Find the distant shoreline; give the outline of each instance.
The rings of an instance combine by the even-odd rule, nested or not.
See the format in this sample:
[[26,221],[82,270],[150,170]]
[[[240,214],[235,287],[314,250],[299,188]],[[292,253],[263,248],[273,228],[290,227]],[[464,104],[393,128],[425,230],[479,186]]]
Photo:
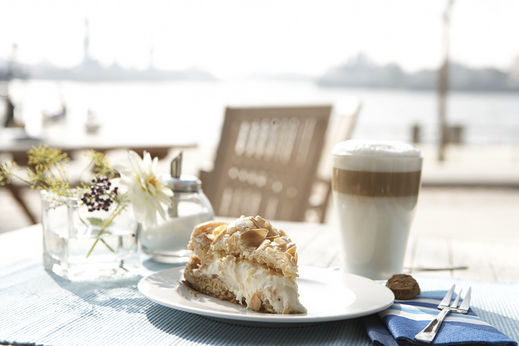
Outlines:
[[[32,134],[39,135],[42,110],[48,113],[58,113],[64,103],[67,109],[67,123],[72,127],[71,132],[83,130],[83,124],[89,112],[93,112],[103,124],[102,131],[122,136],[128,133],[153,133],[156,138],[169,138],[172,128],[183,127],[182,134],[190,138],[200,138],[201,145],[212,145],[218,142],[225,106],[334,104],[334,115],[349,114],[361,102],[362,108],[354,134],[360,138],[373,138],[408,141],[411,137],[411,127],[418,124],[421,128],[421,143],[432,143],[436,142],[437,122],[437,96],[435,90],[347,88],[338,89],[321,87],[310,81],[279,81],[232,79],[221,79],[217,81],[198,81],[190,80],[157,83],[151,82],[100,82],[25,80],[15,81],[9,85],[9,93],[17,108],[17,116],[33,125]],[[463,144],[508,144],[519,145],[519,117],[519,98],[516,93],[502,92],[474,92],[454,91],[449,94],[448,115],[449,125],[464,125]]]
[[[342,89],[346,90],[395,91],[417,92],[415,93],[426,92],[436,92],[436,88],[418,87],[392,86],[344,85],[328,85],[319,83],[317,78],[312,78],[292,80],[281,78],[272,78],[247,78],[242,81],[249,83],[257,81],[260,82],[300,83],[306,83],[314,85],[320,89],[329,90],[338,90]],[[63,82],[69,82],[89,84],[102,83],[114,83],[118,84],[131,83],[171,83],[200,82],[217,83],[226,82],[226,79],[211,78],[213,79],[180,78],[162,79],[82,79],[64,78],[60,79],[54,78],[15,78],[10,81],[24,82],[37,81],[54,82],[58,83]],[[487,93],[496,94],[519,94],[519,89],[476,89],[450,88],[447,92],[452,93],[483,94]],[[8,83],[8,81],[0,80],[0,85]]]
[[[386,91],[391,90],[407,91],[412,92],[436,92],[438,88],[428,88],[424,87],[420,88],[416,87],[406,87],[402,86],[400,87],[378,86],[357,86],[349,85],[351,86],[342,85],[338,86],[324,85],[316,83],[320,88],[327,89],[359,89],[378,90],[382,90]],[[450,93],[459,93],[482,94],[488,93],[497,94],[519,94],[519,89],[475,89],[453,88],[449,88],[448,91]]]

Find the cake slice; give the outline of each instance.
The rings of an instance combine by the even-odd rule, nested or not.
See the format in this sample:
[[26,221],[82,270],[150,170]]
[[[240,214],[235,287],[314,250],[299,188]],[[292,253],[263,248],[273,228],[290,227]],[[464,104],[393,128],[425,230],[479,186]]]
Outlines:
[[266,220],[259,216],[253,217],[242,217],[230,223],[220,222],[208,222],[197,226],[193,231],[188,248],[194,252],[185,268],[184,275],[187,284],[196,290],[205,294],[244,305],[253,310],[272,313],[303,313],[307,311],[300,303],[296,281],[297,275],[297,259],[296,246],[287,236],[283,230],[279,230],[274,227]]

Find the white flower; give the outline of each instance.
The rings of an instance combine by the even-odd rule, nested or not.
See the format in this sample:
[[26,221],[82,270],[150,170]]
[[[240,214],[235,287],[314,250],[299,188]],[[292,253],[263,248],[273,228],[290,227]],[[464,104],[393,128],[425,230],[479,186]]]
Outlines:
[[133,208],[134,214],[137,220],[142,223],[153,224],[157,224],[157,213],[164,218],[166,215],[166,210],[172,196],[172,192],[157,173],[157,168],[158,160],[156,157],[152,160],[149,152],[144,152],[143,158],[133,151],[128,151],[129,165],[117,168],[121,176],[121,185],[127,189],[128,197]]

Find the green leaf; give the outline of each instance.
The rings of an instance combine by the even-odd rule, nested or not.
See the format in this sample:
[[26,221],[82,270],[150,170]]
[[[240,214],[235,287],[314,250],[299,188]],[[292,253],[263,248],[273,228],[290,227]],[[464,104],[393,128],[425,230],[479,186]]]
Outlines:
[[90,224],[95,227],[102,227],[103,225],[104,220],[100,218],[92,217],[87,218],[87,219]]

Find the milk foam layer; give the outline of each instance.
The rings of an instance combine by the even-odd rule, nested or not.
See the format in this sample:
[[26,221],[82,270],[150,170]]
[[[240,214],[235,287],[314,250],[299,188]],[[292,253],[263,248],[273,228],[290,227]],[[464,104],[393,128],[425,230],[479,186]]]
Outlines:
[[420,151],[411,145],[402,142],[382,141],[372,141],[351,140],[339,143],[333,148],[334,167],[346,170],[381,172],[412,172],[421,170],[422,162]]

